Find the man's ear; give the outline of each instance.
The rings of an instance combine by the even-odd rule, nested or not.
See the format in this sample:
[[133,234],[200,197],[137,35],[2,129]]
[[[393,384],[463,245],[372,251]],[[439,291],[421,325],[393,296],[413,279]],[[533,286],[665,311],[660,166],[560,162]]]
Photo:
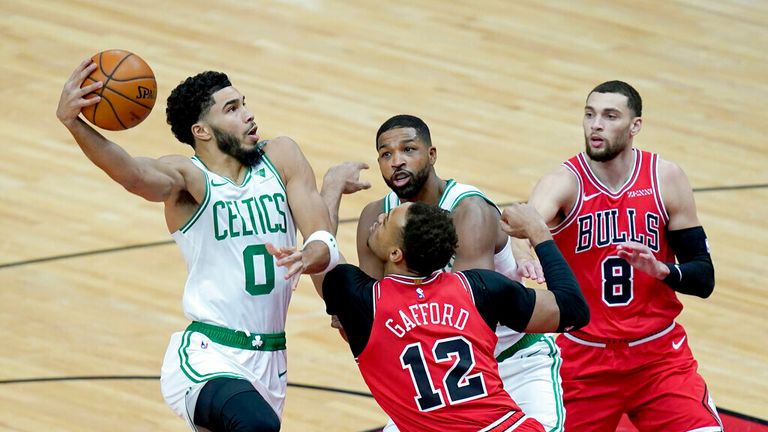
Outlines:
[[635,136],[636,135],[640,132],[642,125],[642,118],[640,117],[636,117],[635,119],[634,117],[630,130],[631,136]]
[[431,165],[435,165],[437,158],[437,150],[435,146],[430,146],[428,151],[429,157],[429,161]]
[[394,248],[389,251],[388,258],[392,263],[397,264],[401,264],[404,260],[404,256],[402,250],[399,248]]
[[202,141],[207,141],[213,138],[212,132],[210,127],[202,123],[196,123],[192,125],[191,130],[194,138],[198,139]]

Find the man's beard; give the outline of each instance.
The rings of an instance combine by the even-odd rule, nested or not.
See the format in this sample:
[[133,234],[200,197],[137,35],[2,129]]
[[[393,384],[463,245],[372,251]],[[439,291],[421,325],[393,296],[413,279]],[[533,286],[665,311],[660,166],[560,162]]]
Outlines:
[[218,148],[224,153],[233,157],[245,166],[252,166],[259,162],[263,154],[262,146],[257,145],[252,148],[248,149],[243,148],[241,144],[241,140],[234,135],[226,132],[215,127],[212,127],[213,132],[217,142]]
[[589,142],[589,137],[585,137],[585,142],[586,152],[590,159],[597,162],[606,162],[614,159],[627,147],[627,140],[622,140],[621,142],[613,143],[604,138],[604,146],[600,149],[596,149],[591,146]]
[[385,182],[392,191],[402,200],[406,200],[414,198],[422,189],[429,177],[430,173],[430,167],[428,164],[426,167],[412,175],[409,182],[405,185],[401,187],[396,186],[390,179],[384,178]]

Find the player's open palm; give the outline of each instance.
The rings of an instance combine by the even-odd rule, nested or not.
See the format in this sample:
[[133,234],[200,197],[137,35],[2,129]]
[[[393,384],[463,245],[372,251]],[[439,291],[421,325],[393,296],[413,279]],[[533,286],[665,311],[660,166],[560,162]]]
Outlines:
[[305,268],[302,251],[291,247],[276,247],[271,243],[267,243],[266,246],[267,252],[275,258],[275,265],[288,268],[288,270],[285,279],[289,279],[295,275],[303,273]]
[[646,246],[637,242],[626,242],[617,246],[617,255],[626,261],[635,268],[644,272],[654,277],[658,278],[662,275],[662,267],[666,269],[665,265],[657,260],[650,249]]

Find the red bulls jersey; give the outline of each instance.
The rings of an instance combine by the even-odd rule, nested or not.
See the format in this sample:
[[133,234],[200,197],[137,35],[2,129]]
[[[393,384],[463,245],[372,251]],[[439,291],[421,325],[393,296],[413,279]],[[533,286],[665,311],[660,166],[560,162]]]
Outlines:
[[[357,361],[362,375],[377,402],[403,432],[504,430],[518,422],[523,415],[518,406],[504,390],[493,354],[497,339],[494,333],[475,308],[469,284],[461,273],[436,272],[427,278],[415,278],[391,274],[374,285],[374,320],[369,340]],[[410,393],[412,397],[403,398],[404,391]]]
[[615,194],[602,184],[590,168],[585,154],[581,153],[563,163],[578,179],[580,193],[573,208],[561,224],[551,230],[559,248],[575,273],[591,311],[590,324],[573,334],[588,339],[638,339],[663,329],[669,325],[681,311],[682,306],[672,289],[659,280],[631,267],[625,260],[617,257],[616,246],[624,241],[634,241],[647,245],[653,252],[657,260],[674,263],[674,256],[667,242],[668,215],[664,207],[658,182],[658,155],[634,149],[635,161],[633,171],[624,185]]

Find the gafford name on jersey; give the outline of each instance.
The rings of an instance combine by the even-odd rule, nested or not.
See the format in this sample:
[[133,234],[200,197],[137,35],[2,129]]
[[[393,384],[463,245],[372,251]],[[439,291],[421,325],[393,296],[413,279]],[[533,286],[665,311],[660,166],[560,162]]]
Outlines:
[[467,322],[470,313],[465,309],[460,307],[457,312],[454,305],[434,302],[413,304],[403,309],[398,310],[399,319],[395,318],[386,319],[385,326],[397,336],[401,338],[408,332],[417,326],[434,325],[439,325],[452,327],[458,330],[463,330]]

